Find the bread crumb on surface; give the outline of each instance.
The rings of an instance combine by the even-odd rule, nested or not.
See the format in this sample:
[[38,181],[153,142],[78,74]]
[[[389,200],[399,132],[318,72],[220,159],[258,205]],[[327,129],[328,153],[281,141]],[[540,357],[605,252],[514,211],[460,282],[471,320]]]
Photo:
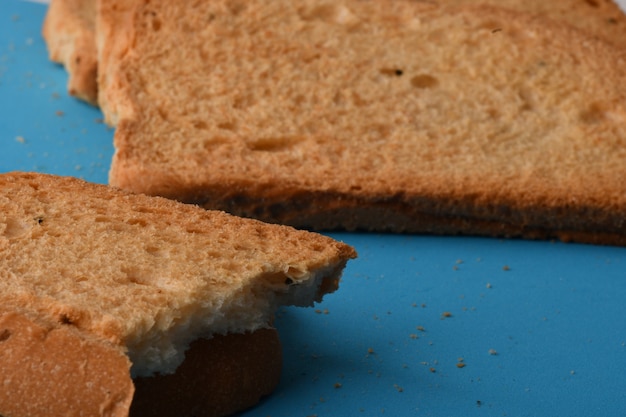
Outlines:
[[496,355],[499,353],[494,349],[489,349],[488,353],[490,354],[488,355]]
[[14,139],[18,142],[21,143],[26,143],[26,141],[24,137],[22,136],[18,136]]
[[447,311],[446,311],[441,314],[441,319],[449,318],[452,317],[452,313]]
[[508,265],[504,265],[502,268],[503,271],[510,271],[511,269]]

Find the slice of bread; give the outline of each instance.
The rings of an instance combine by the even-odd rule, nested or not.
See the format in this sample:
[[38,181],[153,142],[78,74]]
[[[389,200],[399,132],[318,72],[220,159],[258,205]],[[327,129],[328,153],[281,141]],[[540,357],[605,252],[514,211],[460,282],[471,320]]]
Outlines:
[[[334,228],[552,238],[600,243],[626,244],[626,194],[622,178],[626,177],[626,83],[623,51],[550,19],[483,6],[452,8],[424,2],[396,1],[210,1],[182,7],[178,3],[154,0],[127,13],[124,40],[103,38],[100,104],[108,119],[117,123],[110,181],[115,186],[202,205],[268,221],[318,229]],[[115,12],[108,9],[98,27],[113,28]]]
[[[95,44],[95,12],[97,0],[52,0],[44,24],[43,34],[49,49],[51,59],[64,64],[69,72],[69,93],[93,104],[97,104],[97,54]],[[626,17],[617,4],[611,0],[559,0],[555,1],[535,0],[482,0],[481,3],[513,10],[543,15],[551,19],[566,22],[579,29],[586,31],[590,36],[594,36],[621,47],[626,47]],[[477,4],[476,0],[441,0],[437,3],[456,5]]]
[[[130,378],[134,377],[143,398],[174,383],[182,392],[159,397],[163,401],[187,398],[186,390],[221,388],[214,394],[198,398],[199,404],[212,404],[206,411],[193,411],[197,415],[211,415],[216,410],[232,412],[249,405],[276,384],[280,370],[280,350],[275,331],[266,332],[277,305],[309,305],[337,287],[339,277],[348,259],[356,256],[353,248],[321,235],[239,218],[164,199],[132,194],[75,179],[28,173],[0,174],[0,368],[5,382],[0,393],[0,414],[13,417],[46,415],[46,409],[63,409],[69,415],[127,415],[134,388]],[[190,364],[184,365],[185,352],[196,339],[239,334],[197,345]],[[167,407],[178,410],[187,406],[175,402]],[[250,379],[240,392],[242,375]],[[94,398],[82,396],[86,386]],[[48,393],[33,402],[34,393]],[[138,409],[149,408],[138,399]],[[177,376],[177,368],[190,370]],[[204,386],[213,376],[221,378]],[[211,351],[210,357],[196,359]],[[43,376],[52,370],[50,379]]]
[[51,0],[43,25],[42,34],[47,45],[50,59],[64,65],[69,74],[67,87],[69,94],[97,106],[97,53],[95,45],[95,30],[96,0]]

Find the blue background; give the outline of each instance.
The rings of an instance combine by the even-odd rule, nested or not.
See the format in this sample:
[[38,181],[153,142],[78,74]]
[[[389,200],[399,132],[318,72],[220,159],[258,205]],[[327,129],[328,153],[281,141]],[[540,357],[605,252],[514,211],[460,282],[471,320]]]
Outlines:
[[[282,381],[276,392],[244,416],[523,416],[626,416],[626,248],[547,242],[464,237],[332,233],[333,237],[354,245],[360,256],[347,267],[340,290],[312,309],[281,308],[276,321],[283,341],[285,360]],[[50,62],[40,32],[46,6],[13,0],[0,1],[0,171],[25,170],[75,176],[105,184],[113,151],[112,130],[103,124],[99,110],[66,95],[67,75],[62,67]]]

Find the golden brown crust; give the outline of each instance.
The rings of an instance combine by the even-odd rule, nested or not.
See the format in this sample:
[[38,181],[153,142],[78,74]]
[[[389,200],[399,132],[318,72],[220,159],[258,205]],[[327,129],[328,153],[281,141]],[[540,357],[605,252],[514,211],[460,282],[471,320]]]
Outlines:
[[42,33],[47,45],[51,60],[63,64],[68,72],[68,90],[69,94],[95,105],[97,101],[97,53],[95,41],[95,28],[96,0],[51,0],[43,25]]
[[182,416],[215,417],[233,414],[255,405],[262,397],[271,393],[279,382],[282,363],[282,354],[277,331],[273,329],[262,329],[250,334],[230,334],[225,336],[217,335],[210,340],[202,339],[192,343],[183,363],[174,374],[135,379],[136,393],[130,411],[131,417],[178,417]]
[[0,414],[9,417],[58,416],[76,417],[80,416],[127,417],[133,394],[134,388],[130,375],[130,362],[120,346],[112,345],[78,331],[70,325],[52,324],[34,320],[22,313],[2,311],[0,315],[0,377],[3,382],[0,392]]

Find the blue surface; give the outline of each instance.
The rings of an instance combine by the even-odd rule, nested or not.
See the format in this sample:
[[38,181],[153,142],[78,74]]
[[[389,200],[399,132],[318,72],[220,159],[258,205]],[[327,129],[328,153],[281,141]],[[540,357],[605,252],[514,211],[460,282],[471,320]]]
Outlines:
[[[327,297],[323,303],[311,309],[282,308],[276,320],[284,345],[285,360],[282,381],[276,392],[244,416],[500,416],[626,416],[626,248],[499,239],[334,233],[334,237],[354,245],[361,256],[349,264],[339,291]],[[46,6],[12,0],[2,0],[0,18],[0,171],[28,170],[75,176],[105,184],[112,154],[112,131],[101,123],[101,112],[66,95],[64,68],[49,62],[39,31]]]

